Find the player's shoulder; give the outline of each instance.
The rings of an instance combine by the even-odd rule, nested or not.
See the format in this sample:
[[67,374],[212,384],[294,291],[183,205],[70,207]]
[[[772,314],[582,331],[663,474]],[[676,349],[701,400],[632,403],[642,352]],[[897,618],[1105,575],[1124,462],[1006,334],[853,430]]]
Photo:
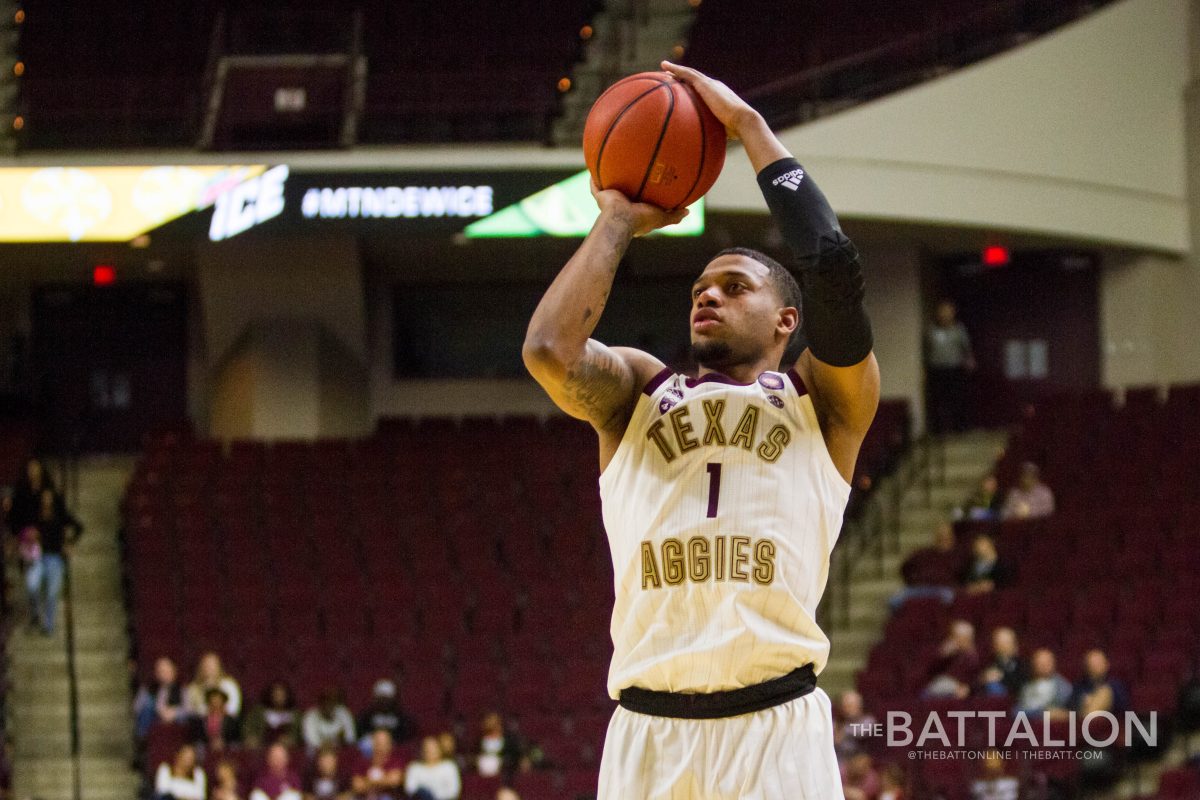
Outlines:
[[635,391],[639,393],[654,380],[670,372],[669,368],[658,358],[642,350],[631,347],[611,347],[612,351],[625,362],[633,374]]

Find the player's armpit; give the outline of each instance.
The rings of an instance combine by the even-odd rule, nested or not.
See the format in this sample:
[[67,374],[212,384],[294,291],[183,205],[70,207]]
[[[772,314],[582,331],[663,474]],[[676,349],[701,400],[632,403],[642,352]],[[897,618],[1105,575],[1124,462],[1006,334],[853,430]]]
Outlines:
[[827,447],[834,464],[847,482],[851,481],[859,450],[878,408],[880,392],[880,376],[878,364],[873,352],[860,362],[851,366],[841,367],[832,366],[817,359],[810,350],[805,350],[797,363],[796,368],[809,389]]
[[559,408],[573,417],[587,421],[600,433],[623,433],[643,385],[664,366],[658,359],[633,348],[609,347],[593,339],[588,339],[584,354],[568,364],[547,356],[541,358],[536,351],[525,350],[525,363],[530,372]]

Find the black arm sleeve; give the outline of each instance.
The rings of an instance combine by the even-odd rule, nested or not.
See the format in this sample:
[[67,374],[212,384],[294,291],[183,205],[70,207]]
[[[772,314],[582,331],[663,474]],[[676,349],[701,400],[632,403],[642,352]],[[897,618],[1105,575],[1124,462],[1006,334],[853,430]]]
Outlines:
[[797,261],[798,279],[802,292],[803,333],[814,356],[823,362],[838,367],[852,366],[867,357],[873,348],[872,329],[863,305],[864,283],[857,249],[841,229],[836,216],[824,195],[795,159],[787,158],[771,163],[758,174],[758,183],[774,219]]

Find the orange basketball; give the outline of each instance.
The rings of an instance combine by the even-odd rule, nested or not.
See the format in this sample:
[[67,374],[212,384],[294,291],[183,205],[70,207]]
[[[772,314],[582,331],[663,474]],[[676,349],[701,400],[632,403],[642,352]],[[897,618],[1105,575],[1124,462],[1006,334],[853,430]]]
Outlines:
[[689,205],[711,189],[723,166],[726,148],[726,131],[691,87],[665,72],[645,72],[626,77],[607,89],[592,106],[585,124],[583,146],[587,166],[598,188],[619,190],[633,201],[649,203],[671,211]]

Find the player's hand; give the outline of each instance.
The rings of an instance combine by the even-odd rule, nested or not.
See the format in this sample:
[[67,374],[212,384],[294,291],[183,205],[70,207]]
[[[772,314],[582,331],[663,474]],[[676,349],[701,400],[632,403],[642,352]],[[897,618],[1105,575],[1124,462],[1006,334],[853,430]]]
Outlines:
[[742,128],[759,115],[755,110],[724,83],[709,77],[694,69],[663,61],[661,67],[679,80],[690,85],[721,123],[725,126],[728,138],[735,140],[741,138]]
[[650,204],[632,202],[622,192],[615,190],[600,190],[593,181],[591,185],[591,191],[601,211],[602,216],[607,215],[627,225],[633,236],[640,237],[660,228],[678,223],[688,215],[688,209],[668,211]]

